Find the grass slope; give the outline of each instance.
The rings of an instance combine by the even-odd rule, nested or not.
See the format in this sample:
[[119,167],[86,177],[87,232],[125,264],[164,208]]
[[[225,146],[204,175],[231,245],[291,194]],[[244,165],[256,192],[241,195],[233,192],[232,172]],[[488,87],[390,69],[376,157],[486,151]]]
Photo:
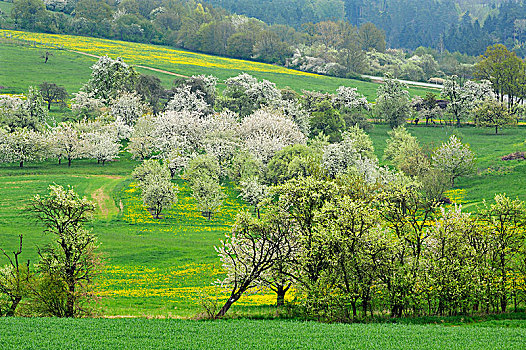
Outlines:
[[[491,200],[496,193],[504,193],[513,198],[518,197],[522,200],[526,200],[526,188],[524,184],[526,177],[526,161],[503,161],[499,159],[503,156],[518,151],[526,151],[526,127],[516,127],[504,129],[497,135],[489,128],[463,127],[459,129],[453,129],[449,127],[431,127],[407,125],[407,129],[430,151],[438,147],[449,138],[452,132],[461,137],[462,142],[469,144],[477,159],[475,174],[458,179],[455,188],[461,189],[463,208],[476,209],[472,206],[481,203],[483,199]],[[386,143],[388,127],[384,125],[375,125],[370,133],[378,158],[382,158]]]
[[485,323],[474,326],[450,327],[439,325],[358,324],[320,324],[312,322],[282,321],[260,321],[244,320],[209,322],[169,320],[123,319],[114,320],[102,319],[84,319],[70,320],[66,319],[2,318],[0,322],[0,347],[6,349],[53,349],[64,348],[87,349],[106,349],[110,348],[127,349],[387,349],[523,349],[526,335],[526,323],[522,321],[513,321]]
[[[303,89],[327,92],[334,92],[341,85],[355,87],[371,101],[375,99],[378,84],[370,82],[330,77],[297,71],[274,65],[215,56],[152,45],[76,36],[22,32],[18,31],[0,30],[0,36],[7,38],[32,42],[39,47],[53,47],[100,56],[108,55],[114,58],[120,56],[129,64],[146,66],[187,76],[200,74],[213,75],[223,81],[228,78],[244,72],[251,74],[261,79],[267,79],[277,84],[279,88],[290,87],[298,92]],[[8,76],[15,82],[18,75],[25,73],[22,64],[0,69],[0,83]],[[411,94],[423,95],[430,90],[423,88],[410,88]],[[9,88],[19,90],[15,92],[25,91],[25,84],[15,84]],[[79,81],[80,86],[86,79]],[[54,54],[58,50],[52,50]],[[59,69],[57,76],[61,74]],[[174,76],[168,76],[173,80]],[[16,59],[11,62],[16,63]]]

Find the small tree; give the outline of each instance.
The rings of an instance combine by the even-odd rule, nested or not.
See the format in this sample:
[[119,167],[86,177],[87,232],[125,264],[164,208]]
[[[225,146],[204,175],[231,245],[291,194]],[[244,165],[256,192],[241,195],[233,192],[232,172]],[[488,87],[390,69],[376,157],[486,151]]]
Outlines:
[[118,155],[120,151],[121,145],[118,141],[115,133],[103,130],[97,130],[99,131],[92,132],[86,135],[87,146],[87,150],[90,157],[98,160],[96,161],[104,166],[106,161],[112,161],[120,157]]
[[[63,285],[65,297],[64,308],[49,307],[49,312],[54,316],[74,317],[84,313],[83,303],[92,299],[89,289],[94,279],[99,261],[96,254],[97,242],[96,236],[90,231],[84,228],[96,206],[85,197],[81,198],[72,188],[67,188],[57,185],[49,185],[49,196],[43,197],[37,194],[32,200],[29,209],[44,226],[44,231],[55,238],[54,243],[38,251],[42,261],[38,264],[39,270],[48,276],[52,276],[58,280],[57,286]],[[48,302],[42,294],[36,296],[42,304]]]
[[166,165],[162,164],[157,160],[146,160],[135,169],[132,175],[137,181],[142,191],[142,198],[145,205],[149,208],[156,219],[159,219],[162,211],[165,208],[176,203],[177,199],[178,188],[171,181],[171,175],[170,171]]
[[406,86],[402,83],[388,76],[386,76],[384,83],[378,89],[377,93],[378,97],[376,101],[375,111],[379,118],[384,120],[393,128],[405,124],[407,119],[411,114],[411,105],[408,91],[406,90]]
[[503,127],[507,125],[511,125],[515,123],[515,119],[508,111],[506,106],[495,99],[488,99],[478,106],[475,110],[475,122],[477,126],[488,127],[495,127],[495,134],[498,134],[498,129]]
[[81,134],[75,124],[69,123],[62,123],[51,130],[48,141],[52,152],[58,159],[60,165],[62,157],[68,160],[68,167],[70,167],[73,159],[79,159],[85,157],[87,154],[86,142],[82,139]]
[[64,107],[68,98],[68,94],[65,88],[54,83],[44,82],[39,85],[40,91],[42,95],[43,100],[47,103],[47,109],[50,110],[52,103],[58,103]]
[[[290,230],[277,229],[267,222],[253,218],[249,213],[243,212],[238,215],[231,234],[226,234],[226,240],[222,241],[220,246],[215,248],[219,256],[227,275],[224,279],[218,282],[221,286],[231,288],[230,296],[215,317],[223,317],[231,306],[248,290],[257,286],[262,275],[274,266],[278,256],[290,256],[292,252],[292,246],[289,239]],[[277,255],[279,250],[281,254]]]
[[0,249],[9,262],[9,264],[2,268],[0,268],[0,295],[5,295],[8,299],[7,306],[4,311],[0,299],[0,316],[14,316],[17,307],[25,295],[26,295],[31,276],[30,277],[29,260],[23,266],[19,260],[19,257],[22,252],[22,244],[23,236],[19,235],[20,241],[18,250],[12,252],[12,258],[2,249]]
[[26,128],[21,129],[17,129],[11,133],[5,134],[3,149],[4,153],[0,155],[4,162],[18,162],[20,167],[23,167],[25,162],[43,159],[46,155],[47,151],[47,143],[44,136],[39,132]]
[[240,180],[240,188],[241,192],[239,196],[252,205],[259,218],[260,216],[259,204],[268,196],[268,187],[260,182],[258,176],[250,177]]
[[159,219],[162,211],[169,206],[174,205],[177,201],[177,197],[178,189],[169,179],[151,174],[146,177],[145,181],[141,185],[143,202],[153,211],[155,219]]
[[452,135],[448,142],[444,143],[437,149],[435,151],[432,156],[432,165],[437,169],[450,177],[452,186],[453,186],[456,179],[461,176],[470,174],[473,172],[475,161],[475,156],[468,144],[462,144],[460,140],[454,135]]
[[222,205],[225,195],[222,191],[219,183],[211,178],[207,177],[200,177],[193,180],[191,185],[193,196],[197,201],[202,212],[207,216],[208,220],[211,220],[212,214]]

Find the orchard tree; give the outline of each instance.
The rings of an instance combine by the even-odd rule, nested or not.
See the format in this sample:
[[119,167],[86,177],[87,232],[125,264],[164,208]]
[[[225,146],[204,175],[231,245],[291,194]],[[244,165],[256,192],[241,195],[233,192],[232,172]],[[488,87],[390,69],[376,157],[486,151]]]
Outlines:
[[246,202],[250,204],[254,207],[254,211],[257,212],[258,218],[260,217],[260,210],[259,205],[269,194],[268,187],[260,181],[258,177],[248,177],[240,181],[240,190],[241,192],[239,196],[243,198]]
[[225,197],[225,195],[222,191],[221,187],[219,183],[213,179],[209,177],[198,177],[192,181],[191,187],[192,191],[192,195],[197,202],[200,209],[202,213],[206,216],[208,220],[211,220],[213,213],[215,213],[222,204]]
[[132,175],[137,182],[142,191],[142,198],[145,205],[149,208],[156,219],[159,219],[163,210],[169,206],[174,205],[177,201],[178,188],[171,181],[171,175],[168,167],[157,160],[152,159],[150,160],[146,160],[140,165],[136,167]]
[[269,161],[276,152],[289,145],[298,144],[304,144],[306,141],[305,135],[301,132],[296,124],[290,119],[282,115],[265,110],[258,110],[251,115],[244,118],[240,126],[240,136],[245,148],[265,164]]
[[101,111],[104,106],[104,101],[93,92],[88,92],[80,91],[77,93],[73,93],[74,96],[71,102],[71,106],[73,113],[81,119],[88,119],[98,117],[102,113]]
[[87,152],[90,158],[98,159],[96,160],[104,166],[106,161],[112,161],[120,157],[118,155],[121,149],[121,145],[118,141],[116,134],[113,132],[102,130],[91,132],[85,136]]
[[433,152],[432,159],[432,166],[448,176],[451,180],[451,185],[453,186],[455,181],[458,177],[470,174],[473,172],[475,163],[475,156],[468,145],[463,143],[453,134],[446,143],[442,143],[442,145]]
[[115,99],[111,101],[110,106],[111,114],[116,120],[121,122],[128,126],[134,126],[135,122],[144,114],[148,111],[148,105],[144,103],[141,99],[139,95],[134,92],[124,92]]
[[461,126],[461,121],[467,119],[470,114],[478,103],[494,97],[491,84],[488,80],[484,80],[479,83],[469,80],[464,83],[464,85],[460,85],[456,76],[451,76],[445,80],[441,94],[445,98],[450,101],[447,107],[447,111],[455,118],[457,126]]
[[399,170],[410,176],[423,176],[430,168],[430,162],[416,138],[409,133],[402,125],[388,132],[390,138],[386,140],[387,145],[384,151],[384,159],[390,160],[396,167]]
[[152,210],[155,218],[159,220],[162,210],[177,203],[177,198],[178,188],[167,178],[151,174],[146,176],[145,180],[141,184],[143,200],[146,206]]
[[44,82],[38,86],[42,95],[43,100],[47,102],[47,109],[50,110],[52,103],[58,103],[62,106],[65,106],[69,95],[64,87],[56,85],[55,83]]
[[384,120],[393,128],[405,124],[407,119],[411,114],[411,110],[409,94],[405,85],[397,80],[393,79],[387,74],[383,82],[378,89],[375,110],[379,118]]
[[146,178],[151,175],[161,178],[166,179],[170,179],[170,173],[168,168],[162,163],[155,159],[150,159],[144,161],[138,166],[133,170],[132,176],[139,184],[146,181]]
[[100,98],[106,105],[112,100],[110,99],[117,97],[118,93],[124,91],[132,91],[137,79],[137,74],[133,68],[127,64],[119,57],[115,60],[107,56],[102,56],[91,68],[92,71],[90,80],[83,86],[83,91],[89,94],[92,93],[94,98]]
[[503,127],[509,125],[515,124],[516,120],[508,111],[506,106],[495,99],[488,99],[481,104],[476,108],[474,112],[475,116],[475,122],[477,126],[488,127],[493,127],[495,130],[495,134],[498,134],[498,130]]
[[156,149],[155,145],[156,139],[153,134],[155,129],[155,117],[150,114],[145,114],[137,119],[128,144],[127,149],[134,159],[143,160],[152,156]]
[[29,209],[44,226],[44,232],[53,236],[53,243],[39,250],[40,261],[37,268],[46,275],[58,279],[61,283],[53,284],[54,288],[64,289],[56,292],[65,296],[65,300],[59,301],[64,305],[52,305],[53,300],[47,300],[45,294],[36,293],[40,303],[47,305],[49,314],[60,317],[77,317],[85,312],[84,303],[90,301],[93,296],[90,292],[100,260],[96,253],[97,245],[97,238],[92,232],[83,226],[88,222],[96,206],[85,197],[81,197],[71,188],[66,188],[56,185],[49,185],[49,192],[47,196],[36,195],[32,200]]
[[198,115],[202,116],[210,114],[213,110],[211,106],[206,102],[204,93],[200,90],[192,91],[192,88],[189,86],[183,86],[175,89],[174,93],[172,97],[166,106],[165,110],[168,111],[181,112],[186,111],[198,114]]
[[88,155],[88,146],[86,141],[80,131],[75,124],[65,122],[58,125],[52,129],[48,137],[48,141],[53,155],[57,157],[60,165],[63,158],[68,160],[68,167],[71,167],[72,160],[84,158]]
[[279,222],[273,224],[264,219],[256,219],[246,212],[241,212],[237,217],[231,233],[226,235],[226,239],[219,246],[215,247],[227,275],[224,279],[216,282],[223,287],[231,289],[229,297],[215,317],[223,317],[229,309],[247,290],[257,287],[263,274],[275,266],[277,259],[292,255],[292,245],[290,241],[290,231],[282,227]]
[[26,128],[17,129],[10,133],[5,134],[4,138],[3,153],[1,156],[4,162],[18,162],[21,168],[23,167],[25,162],[27,162],[44,159],[48,152],[48,146],[45,136],[39,132]]

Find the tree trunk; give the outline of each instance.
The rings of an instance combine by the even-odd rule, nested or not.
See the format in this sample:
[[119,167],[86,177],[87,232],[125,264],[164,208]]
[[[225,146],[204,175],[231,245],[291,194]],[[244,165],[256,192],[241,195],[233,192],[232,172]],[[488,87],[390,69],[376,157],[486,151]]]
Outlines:
[[51,106],[51,100],[49,100],[48,103],[48,112],[50,110]]
[[495,126],[495,134],[498,134],[498,126]]
[[72,159],[70,158],[68,158],[68,167],[71,167]]
[[66,302],[66,310],[65,317],[69,317],[70,318],[74,317],[75,296],[75,286],[73,282],[69,280],[68,285],[69,285],[68,289],[68,292]]
[[357,310],[356,301],[352,300],[354,301],[351,301],[352,310],[353,316],[353,320],[356,319],[357,315]]
[[6,314],[6,316],[11,317],[15,315],[15,313],[16,309],[22,298],[19,295],[12,300],[12,303],[9,309]]
[[20,161],[19,166],[21,168],[23,168],[23,165],[24,161]]
[[61,158],[58,158],[58,164],[61,165]]
[[216,318],[223,317],[232,305],[235,302],[239,299],[242,293],[238,292],[229,298],[224,305],[219,311],[216,316]]
[[279,307],[284,305],[285,300],[285,296],[286,292],[285,288],[282,287],[284,286],[278,286],[277,291],[277,295],[276,306]]

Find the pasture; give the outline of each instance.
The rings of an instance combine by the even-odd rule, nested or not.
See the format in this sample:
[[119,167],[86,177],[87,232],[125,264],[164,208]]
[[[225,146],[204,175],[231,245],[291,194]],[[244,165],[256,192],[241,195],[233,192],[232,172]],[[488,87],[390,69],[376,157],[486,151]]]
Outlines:
[[[85,37],[0,30],[0,36],[5,41],[34,45],[33,49],[12,48],[4,44],[0,49],[0,85],[4,85],[3,93],[19,93],[25,91],[30,84],[40,83],[42,79],[66,86],[69,92],[75,92],[89,77],[89,67],[97,59],[86,55],[108,55],[113,58],[121,57],[129,64],[157,69],[167,73],[136,67],[140,73],[154,74],[160,77],[167,87],[179,75],[189,76],[201,74],[217,76],[221,81],[244,72],[255,76],[260,79],[266,79],[276,83],[278,88],[289,87],[299,92],[303,89],[334,93],[339,86],[355,87],[372,102],[376,97],[377,83],[317,75],[268,64],[208,55],[160,46]],[[39,58],[40,54],[47,49],[54,55],[46,65]],[[431,89],[421,88],[409,88],[412,95],[424,95]]]

